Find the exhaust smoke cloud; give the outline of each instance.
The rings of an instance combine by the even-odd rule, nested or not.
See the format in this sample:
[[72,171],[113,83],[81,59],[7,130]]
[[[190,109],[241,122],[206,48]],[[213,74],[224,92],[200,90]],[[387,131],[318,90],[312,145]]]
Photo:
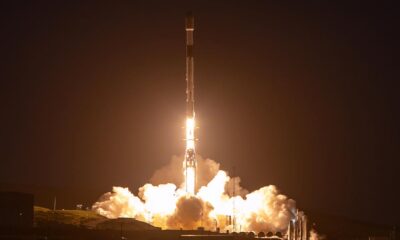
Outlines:
[[[266,186],[252,192],[248,191],[240,186],[240,177],[230,178],[226,172],[220,169],[220,165],[213,160],[197,156],[197,188],[195,194],[188,194],[185,190],[185,184],[182,161],[183,157],[174,156],[169,164],[156,171],[148,183],[141,187],[135,196],[128,188],[118,187],[113,187],[112,191],[104,194],[99,199],[92,207],[96,212],[108,218],[128,217],[147,222],[163,229],[195,229],[201,226],[214,231],[218,226],[221,230],[252,231],[256,232],[263,231],[285,231],[295,211],[295,201],[279,193],[278,189],[273,185]],[[235,185],[235,195],[232,194],[233,185]]]

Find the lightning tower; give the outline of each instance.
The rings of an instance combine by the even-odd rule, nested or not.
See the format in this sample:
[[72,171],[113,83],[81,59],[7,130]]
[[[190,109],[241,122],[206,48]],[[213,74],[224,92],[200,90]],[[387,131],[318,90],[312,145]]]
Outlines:
[[184,164],[185,186],[186,192],[189,194],[195,194],[196,182],[196,172],[197,164],[195,156],[195,123],[194,100],[194,68],[193,45],[194,19],[193,15],[189,12],[186,16],[185,26],[186,34],[186,81],[187,85],[186,92],[187,97],[186,100],[186,144]]

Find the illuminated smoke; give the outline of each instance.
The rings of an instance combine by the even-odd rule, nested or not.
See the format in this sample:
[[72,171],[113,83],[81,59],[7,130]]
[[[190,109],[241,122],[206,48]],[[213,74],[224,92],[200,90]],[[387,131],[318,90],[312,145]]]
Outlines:
[[142,201],[137,197],[132,194],[127,188],[117,187],[113,187],[112,192],[105,193],[92,207],[94,209],[100,214],[108,218],[130,217],[142,220],[144,211],[144,205]]
[[[236,220],[236,230],[257,232],[262,231],[285,231],[295,211],[295,201],[279,193],[276,187],[272,185],[263,187],[250,193],[241,187],[239,178],[231,179],[226,172],[219,169],[219,164],[212,160],[198,157],[198,188],[195,195],[187,195],[184,186],[182,159],[175,156],[169,164],[155,172],[149,183],[140,188],[137,197],[126,188],[114,187],[112,191],[104,194],[92,207],[98,213],[109,218],[128,217],[147,222],[164,229],[195,229],[201,226],[214,231],[217,226],[222,230],[233,230],[233,223],[232,218]],[[232,198],[232,189],[234,183],[236,195]]]
[[212,206],[210,204],[195,196],[189,195],[179,198],[176,204],[176,210],[173,215],[168,218],[167,225],[168,228],[177,229],[194,229],[199,226],[210,226],[210,220],[208,217],[209,213],[212,209]]
[[326,237],[323,235],[318,234],[314,229],[311,229],[310,231],[310,235],[309,240],[324,240]]
[[[156,171],[150,179],[150,184],[157,185],[165,183],[172,183],[181,188],[184,189],[184,174],[183,176],[184,168],[182,163],[184,156],[173,156],[170,162],[166,165]],[[197,187],[196,191],[198,191],[199,187],[205,185],[212,180],[219,170],[221,165],[213,160],[209,159],[203,159],[200,155],[196,155],[197,165]]]

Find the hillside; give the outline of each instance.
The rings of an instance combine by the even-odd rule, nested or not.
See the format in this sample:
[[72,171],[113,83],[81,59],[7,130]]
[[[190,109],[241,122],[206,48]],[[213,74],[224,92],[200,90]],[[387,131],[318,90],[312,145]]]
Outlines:
[[59,210],[53,211],[49,209],[41,207],[35,206],[34,209],[34,222],[36,227],[43,228],[51,227],[84,228],[91,229],[114,230],[120,230],[121,226],[123,226],[125,230],[135,231],[148,230],[155,230],[159,229],[147,223],[139,221],[134,219],[128,218],[112,219],[108,219],[92,211],[88,210]]
[[68,225],[78,227],[91,228],[89,229],[95,228],[98,223],[102,222],[107,220],[107,218],[103,217],[92,211],[78,210],[59,210],[53,211],[49,209],[41,207],[35,206],[34,209],[34,222],[35,226],[40,227],[46,227],[50,225]]

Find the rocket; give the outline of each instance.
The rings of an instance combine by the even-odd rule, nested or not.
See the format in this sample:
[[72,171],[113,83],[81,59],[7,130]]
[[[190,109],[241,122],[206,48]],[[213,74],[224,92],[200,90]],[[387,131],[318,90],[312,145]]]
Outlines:
[[186,192],[190,194],[195,194],[196,182],[196,172],[197,164],[195,156],[195,123],[194,100],[194,68],[193,45],[194,18],[190,11],[186,16],[185,22],[186,38],[186,81],[187,85],[186,92],[186,144],[184,166],[185,184]]
[[188,118],[194,118],[195,113],[194,112],[194,67],[193,46],[193,42],[194,22],[194,18],[191,12],[189,12],[186,17],[186,22],[185,26],[186,34],[186,77],[187,87],[186,92],[187,96],[186,103],[187,103],[186,112]]

